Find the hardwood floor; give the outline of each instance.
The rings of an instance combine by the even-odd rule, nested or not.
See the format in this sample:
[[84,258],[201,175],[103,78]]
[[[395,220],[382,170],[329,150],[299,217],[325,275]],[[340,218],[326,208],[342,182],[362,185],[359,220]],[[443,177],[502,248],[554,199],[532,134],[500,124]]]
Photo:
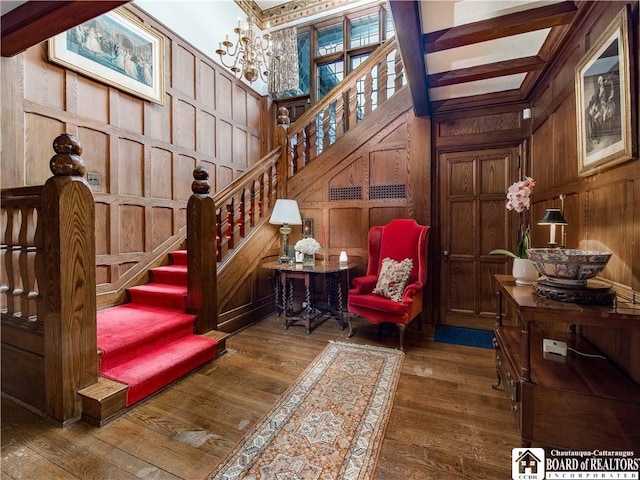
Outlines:
[[[256,421],[262,417],[330,340],[342,341],[344,336],[334,320],[328,320],[307,336],[302,327],[291,327],[285,332],[278,317],[272,316],[257,323],[228,339],[228,353],[101,428],[93,427],[81,422],[63,429],[55,426],[6,398],[2,398],[2,479],[203,479]],[[429,331],[420,335],[411,327],[407,333],[407,354],[374,478],[379,480],[432,479],[503,479],[511,477],[511,449],[521,445],[504,392],[491,390],[495,377],[493,350],[434,343]],[[379,339],[377,328],[355,318],[356,332],[351,342],[398,346],[398,338],[395,328]]]

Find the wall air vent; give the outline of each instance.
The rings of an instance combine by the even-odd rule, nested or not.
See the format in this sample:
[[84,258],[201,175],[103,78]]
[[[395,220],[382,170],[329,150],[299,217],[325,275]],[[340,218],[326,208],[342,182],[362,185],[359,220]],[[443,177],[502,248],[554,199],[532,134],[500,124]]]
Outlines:
[[381,199],[402,198],[406,198],[406,184],[392,184],[390,185],[379,185],[371,186],[370,191],[370,199]]
[[354,186],[352,187],[331,187],[329,193],[329,200],[332,201],[355,200],[362,200],[362,186]]

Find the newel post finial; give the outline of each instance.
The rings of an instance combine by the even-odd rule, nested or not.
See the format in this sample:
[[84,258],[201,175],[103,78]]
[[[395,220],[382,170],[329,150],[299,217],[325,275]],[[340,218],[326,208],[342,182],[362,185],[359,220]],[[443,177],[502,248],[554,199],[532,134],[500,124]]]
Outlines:
[[199,194],[206,195],[210,193],[211,187],[209,181],[209,175],[206,169],[201,165],[199,165],[194,169],[193,174],[194,181],[193,181],[191,186],[193,194]]
[[290,125],[290,121],[289,112],[287,108],[283,106],[282,106],[278,108],[277,124],[282,126],[287,127]]
[[86,169],[84,160],[81,157],[82,151],[82,147],[78,139],[74,136],[68,133],[64,133],[56,137],[53,143],[53,148],[56,153],[50,160],[50,170],[56,176],[84,176]]

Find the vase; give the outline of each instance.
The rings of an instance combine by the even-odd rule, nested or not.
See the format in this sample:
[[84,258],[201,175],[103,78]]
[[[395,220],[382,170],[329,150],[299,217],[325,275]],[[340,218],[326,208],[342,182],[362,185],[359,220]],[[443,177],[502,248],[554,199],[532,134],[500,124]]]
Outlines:
[[527,259],[517,258],[513,258],[513,265],[512,274],[515,279],[516,285],[531,285],[537,281],[539,274],[531,260]]
[[303,256],[303,266],[314,266],[315,264],[315,254],[308,254],[304,253]]

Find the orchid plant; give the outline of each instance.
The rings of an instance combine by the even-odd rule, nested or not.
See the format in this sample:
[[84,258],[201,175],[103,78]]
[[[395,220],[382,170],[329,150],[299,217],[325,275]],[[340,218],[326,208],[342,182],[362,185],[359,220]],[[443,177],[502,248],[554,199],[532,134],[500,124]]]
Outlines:
[[526,177],[522,180],[514,183],[508,188],[506,207],[509,211],[515,210],[519,215],[518,232],[518,248],[516,253],[503,249],[495,249],[488,253],[492,254],[501,254],[516,258],[527,258],[526,252],[530,245],[530,229],[527,219],[527,213],[530,207],[530,197],[532,190],[536,183],[532,177]]

